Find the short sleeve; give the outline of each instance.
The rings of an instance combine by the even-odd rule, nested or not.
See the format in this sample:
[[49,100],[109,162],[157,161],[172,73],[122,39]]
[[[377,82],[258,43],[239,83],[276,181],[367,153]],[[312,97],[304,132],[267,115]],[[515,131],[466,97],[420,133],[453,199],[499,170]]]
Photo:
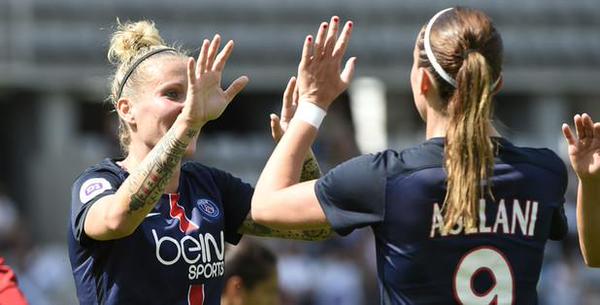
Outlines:
[[213,175],[218,185],[221,192],[225,223],[224,225],[225,231],[225,240],[229,243],[235,245],[240,241],[242,234],[238,233],[240,226],[247,216],[250,210],[252,196],[254,191],[253,187],[249,184],[244,182],[240,179],[230,174],[220,170],[212,169]]
[[101,198],[108,195],[114,194],[122,182],[116,174],[112,172],[104,170],[100,170],[96,171],[92,170],[84,173],[73,183],[71,198],[71,227],[75,240],[82,245],[88,243],[92,240],[84,234],[84,224],[86,216],[91,206]]
[[568,225],[567,218],[565,214],[564,206],[562,205],[555,209],[552,216],[552,220],[551,225],[549,238],[556,241],[561,240],[567,235],[568,231]]
[[385,210],[385,194],[387,177],[386,170],[386,153],[380,153],[361,156],[350,160],[339,165],[317,181],[315,188],[315,193],[328,220],[334,230],[341,235],[346,235],[358,228],[371,225],[375,225],[383,221]]
[[568,234],[568,223],[567,218],[564,207],[565,199],[564,195],[566,191],[568,183],[568,174],[566,165],[555,153],[550,150],[546,150],[552,156],[554,163],[547,162],[550,164],[556,164],[556,170],[559,174],[559,182],[560,187],[555,188],[560,191],[556,196],[561,198],[560,203],[554,210],[552,217],[550,232],[549,238],[556,241],[561,240]]

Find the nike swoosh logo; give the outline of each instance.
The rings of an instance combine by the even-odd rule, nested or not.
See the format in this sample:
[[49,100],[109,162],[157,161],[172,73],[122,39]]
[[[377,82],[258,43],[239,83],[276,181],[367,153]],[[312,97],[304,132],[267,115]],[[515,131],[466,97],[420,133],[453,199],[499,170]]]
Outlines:
[[160,215],[162,214],[157,212],[155,213],[148,213],[146,217],[147,218],[154,216]]

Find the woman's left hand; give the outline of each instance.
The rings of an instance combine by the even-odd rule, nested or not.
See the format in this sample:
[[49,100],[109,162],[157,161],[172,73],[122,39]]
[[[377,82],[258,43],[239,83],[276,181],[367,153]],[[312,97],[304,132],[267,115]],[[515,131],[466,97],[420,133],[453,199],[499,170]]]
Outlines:
[[577,137],[575,136],[567,124],[563,124],[562,128],[565,139],[567,140],[569,157],[573,168],[579,179],[585,182],[589,182],[594,181],[594,185],[599,185],[600,181],[600,122],[594,122],[590,116],[584,113],[583,115],[575,115],[574,120],[575,128]]
[[277,144],[282,137],[288,126],[290,121],[293,117],[297,107],[298,103],[298,92],[296,86],[296,77],[291,77],[287,85],[283,95],[282,103],[282,107],[280,117],[273,113],[270,116],[270,122],[272,137]]

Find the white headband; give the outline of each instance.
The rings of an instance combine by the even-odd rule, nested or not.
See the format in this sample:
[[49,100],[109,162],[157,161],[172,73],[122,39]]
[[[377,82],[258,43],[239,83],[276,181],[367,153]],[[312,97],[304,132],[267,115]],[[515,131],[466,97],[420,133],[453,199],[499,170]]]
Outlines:
[[428,59],[434,69],[443,79],[456,88],[457,86],[456,82],[441,66],[437,61],[431,47],[430,42],[430,34],[432,26],[438,17],[448,11],[454,8],[448,8],[440,11],[432,17],[427,25],[424,36],[424,46],[426,53]]
[[[431,29],[435,21],[443,14],[448,11],[452,10],[454,8],[448,8],[438,12],[432,17],[427,25],[424,36],[424,46],[427,57],[429,61],[434,69],[444,80],[450,84],[455,88],[457,87],[456,80],[449,75],[441,66],[437,61],[431,47],[430,40],[430,35]],[[491,89],[494,90],[497,86],[501,79],[500,75],[497,80],[492,84]]]

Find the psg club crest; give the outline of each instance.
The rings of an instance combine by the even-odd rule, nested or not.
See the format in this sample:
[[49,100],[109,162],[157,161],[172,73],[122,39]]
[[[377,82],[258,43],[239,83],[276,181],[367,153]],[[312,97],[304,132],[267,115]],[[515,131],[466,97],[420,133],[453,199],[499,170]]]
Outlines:
[[216,204],[211,201],[207,199],[198,199],[197,204],[201,213],[210,218],[215,218],[219,216],[220,212]]

